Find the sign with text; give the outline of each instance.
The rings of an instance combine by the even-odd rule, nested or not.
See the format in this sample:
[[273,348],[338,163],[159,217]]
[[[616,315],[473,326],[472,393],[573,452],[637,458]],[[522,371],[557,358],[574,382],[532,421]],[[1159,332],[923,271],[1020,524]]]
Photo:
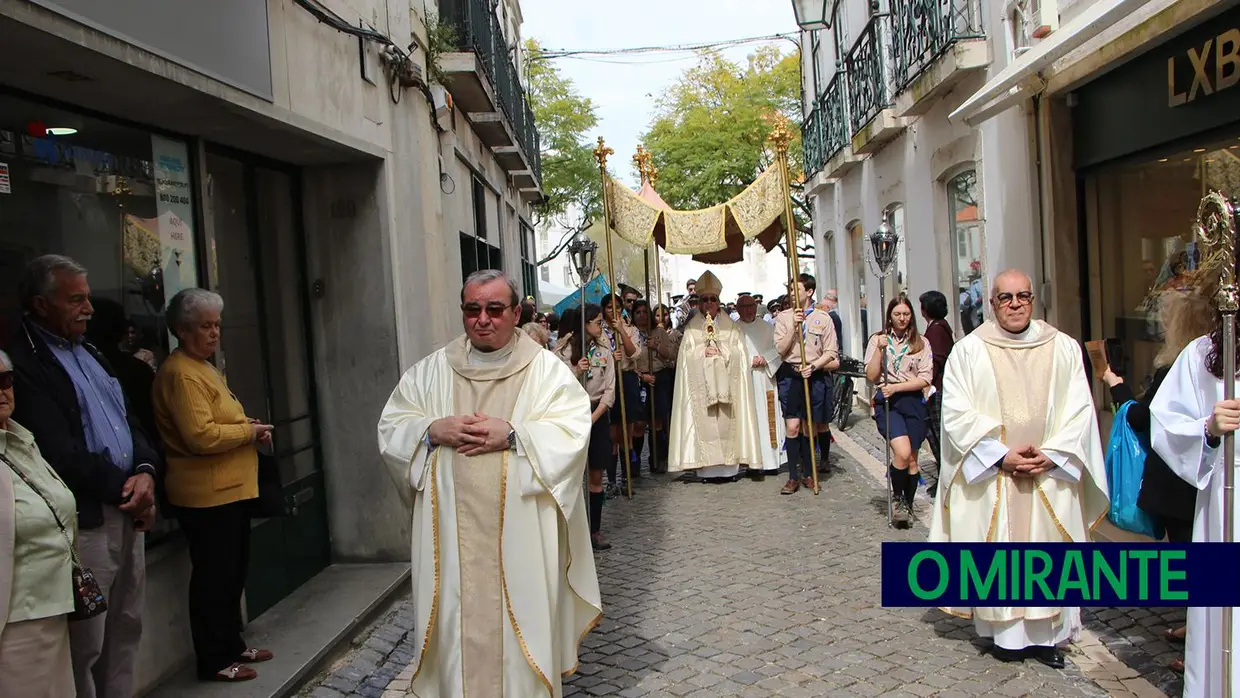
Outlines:
[[[160,262],[165,302],[182,289],[196,287],[198,283],[193,231],[194,203],[187,144],[152,134],[152,154],[157,212],[157,223],[160,247]],[[170,347],[176,347],[176,341],[170,332]]]
[[887,542],[882,544],[882,605],[894,607],[959,607],[1158,606],[1203,607],[1240,606],[1240,545],[1217,543],[1174,544],[1164,543],[913,543]]

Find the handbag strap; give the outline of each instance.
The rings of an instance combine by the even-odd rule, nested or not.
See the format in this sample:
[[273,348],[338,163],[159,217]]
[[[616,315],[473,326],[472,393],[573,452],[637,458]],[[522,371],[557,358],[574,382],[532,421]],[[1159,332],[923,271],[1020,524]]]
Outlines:
[[81,566],[76,551],[76,547],[68,534],[66,527],[48,498],[43,493],[30,479],[27,475],[23,472],[4,454],[0,452],[0,457],[9,467],[30,489],[36,493],[49,509],[59,529],[69,546],[70,556],[74,565]]

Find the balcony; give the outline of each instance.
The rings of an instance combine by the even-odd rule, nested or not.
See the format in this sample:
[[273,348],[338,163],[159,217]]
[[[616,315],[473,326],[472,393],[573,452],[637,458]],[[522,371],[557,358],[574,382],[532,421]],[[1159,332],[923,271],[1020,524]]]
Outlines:
[[808,176],[821,170],[824,164],[824,157],[821,124],[821,113],[816,105],[805,118],[802,126],[803,162],[804,170]]
[[542,198],[542,180],[539,136],[533,116],[497,16],[488,0],[439,0],[440,19],[454,28],[458,51],[441,55],[441,67],[445,76],[445,86],[468,119],[484,145],[490,148],[499,165],[509,174],[525,199],[533,201]]
[[850,105],[846,91],[846,73],[837,72],[820,98],[818,110],[822,115],[821,131],[823,135],[824,171],[827,178],[837,178],[842,176],[858,164],[863,158],[854,155],[849,138],[849,110]]
[[852,136],[851,143],[853,152],[859,155],[872,153],[897,136],[907,125],[907,121],[895,117],[889,108],[893,94],[890,83],[891,69],[891,55],[882,50],[885,37],[883,17],[877,14],[871,18],[846,57],[844,64],[848,79],[848,107]]
[[935,101],[971,72],[985,69],[990,63],[989,48],[982,29],[980,8],[975,0],[891,0],[892,55],[894,66],[893,84],[897,93],[893,111],[900,117],[919,116],[928,111]]

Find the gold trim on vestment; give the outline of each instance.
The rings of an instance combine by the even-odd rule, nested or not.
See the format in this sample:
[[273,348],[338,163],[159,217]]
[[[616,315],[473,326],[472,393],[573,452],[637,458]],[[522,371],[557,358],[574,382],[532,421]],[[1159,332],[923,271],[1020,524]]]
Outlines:
[[773,390],[766,390],[767,404],[768,428],[769,429],[770,445],[773,448],[778,447],[777,438],[777,428],[775,414],[775,394]]
[[501,483],[499,525],[500,530],[499,545],[499,563],[502,593],[507,614],[527,663],[547,689],[549,696],[554,696],[553,685],[537,664],[524,640],[522,632],[513,611],[506,583],[506,573],[504,568],[503,539],[506,508],[507,478],[509,451],[505,450],[501,459]]
[[1065,542],[1073,542],[1072,538],[1058,518],[1046,494],[1042,489],[1040,481],[1035,480],[1035,488],[1043,505],[1045,506],[1055,526],[1063,538]]
[[421,673],[424,666],[424,661],[437,621],[440,596],[440,570],[439,513],[438,491],[436,479],[437,471],[438,447],[431,453],[430,478],[429,484],[430,492],[433,545],[434,575],[434,584],[432,605],[427,628],[421,648],[417,659],[418,665],[411,680],[411,685]]
[[996,486],[995,501],[986,537],[986,543],[994,542],[999,516],[1000,503],[1002,502],[1005,489],[1004,478],[1008,474],[1001,470],[996,477]]
[[[585,637],[597,627],[601,622],[604,615],[600,612],[587,626],[585,630],[579,637],[577,644],[578,650]],[[562,678],[567,678],[575,673],[578,669],[580,665],[580,657],[578,651],[578,658],[574,665],[569,669],[561,673]],[[593,607],[588,601],[582,599],[583,602]],[[571,581],[569,585],[571,587]],[[580,595],[577,595],[580,599]]]

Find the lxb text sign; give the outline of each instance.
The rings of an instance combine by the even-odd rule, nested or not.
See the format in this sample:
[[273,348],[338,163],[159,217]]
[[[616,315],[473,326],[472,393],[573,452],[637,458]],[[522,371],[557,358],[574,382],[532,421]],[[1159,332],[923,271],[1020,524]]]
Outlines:
[[1240,544],[1077,543],[910,543],[890,542],[882,544],[882,605],[891,607],[1110,606],[1184,606],[1203,607],[1240,606]]

